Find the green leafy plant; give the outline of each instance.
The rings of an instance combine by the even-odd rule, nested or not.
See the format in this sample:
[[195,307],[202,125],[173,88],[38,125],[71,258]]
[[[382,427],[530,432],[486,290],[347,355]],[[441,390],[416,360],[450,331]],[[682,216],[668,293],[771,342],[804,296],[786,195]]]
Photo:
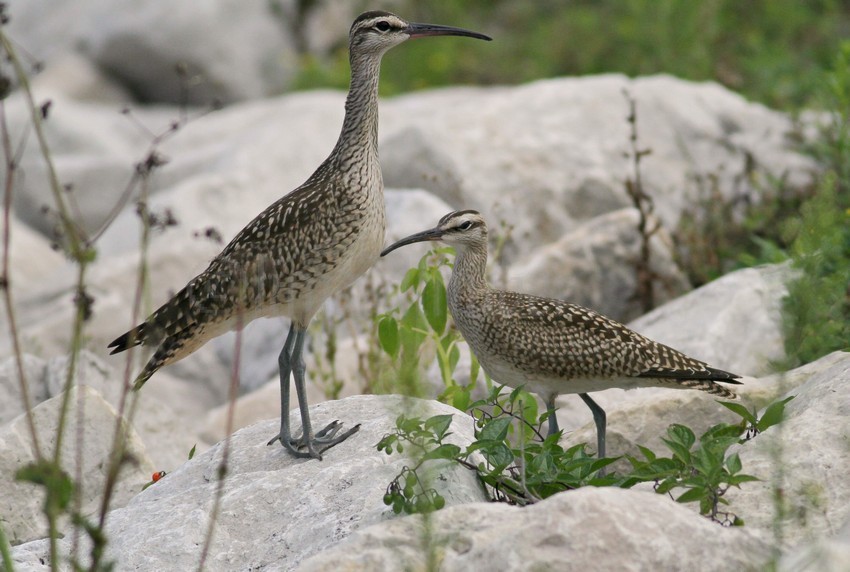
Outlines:
[[676,489],[685,489],[682,493],[674,497],[678,503],[699,502],[700,513],[718,521],[721,515],[727,524],[742,525],[744,521],[729,513],[721,513],[718,506],[729,503],[723,496],[728,488],[748,481],[759,480],[754,476],[741,473],[742,465],[737,453],[726,456],[728,448],[739,441],[739,426],[722,424],[712,427],[697,440],[693,431],[686,426],[675,424],[667,428],[667,437],[662,440],[672,453],[671,457],[660,457],[646,447],[639,447],[644,459],[638,459],[629,455],[625,456],[633,467],[622,486],[631,486],[640,482],[654,481],[656,493],[671,493]]
[[382,349],[391,359],[400,386],[408,395],[424,395],[419,378],[419,366],[425,356],[435,355],[441,378],[445,386],[438,399],[464,411],[470,406],[472,392],[482,371],[477,360],[472,355],[468,384],[458,383],[455,374],[461,355],[459,344],[463,342],[457,330],[450,326],[445,282],[441,270],[451,264],[450,259],[454,253],[453,249],[441,247],[434,249],[421,258],[417,266],[408,270],[399,287],[400,293],[407,293],[409,297],[405,309],[395,308],[377,317],[378,341]]
[[655,492],[669,495],[680,503],[699,503],[700,514],[726,525],[743,525],[743,520],[732,513],[719,510],[729,502],[723,497],[727,490],[758,478],[744,473],[738,453],[727,454],[731,446],[744,443],[760,432],[780,422],[790,397],[769,405],[762,416],[738,403],[720,403],[742,418],[739,423],[712,426],[697,439],[693,430],[683,425],[671,424],[663,441],[671,455],[663,456],[643,446],[638,446],[642,458],[624,455],[631,467],[628,472],[603,474],[602,470],[618,461],[620,457],[598,459],[588,455],[583,443],[564,449],[559,443],[560,435],[544,437],[542,429],[548,414],[537,415],[535,398],[520,388],[504,394],[503,387],[495,387],[486,398],[471,404],[470,414],[475,418],[475,440],[465,448],[446,442],[452,420],[452,415],[440,415],[425,419],[401,415],[396,421],[396,430],[382,438],[376,448],[389,454],[407,452],[418,461],[411,467],[405,466],[387,487],[383,501],[396,512],[415,513],[431,512],[444,506],[446,500],[418,474],[426,460],[440,459],[453,462],[475,472],[493,500],[522,506],[534,503],[559,492],[586,486],[612,486],[630,488],[640,483],[654,483]]

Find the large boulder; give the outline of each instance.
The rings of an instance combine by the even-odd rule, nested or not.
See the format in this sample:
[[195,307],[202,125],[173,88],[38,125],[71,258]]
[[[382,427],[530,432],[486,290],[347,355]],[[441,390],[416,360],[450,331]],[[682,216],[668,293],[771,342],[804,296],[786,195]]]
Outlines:
[[[279,445],[267,446],[266,441],[280,429],[277,420],[269,420],[241,430],[203,454],[199,455],[136,497],[131,504],[110,514],[106,531],[110,540],[107,557],[116,561],[118,569],[191,569],[196,567],[213,513],[211,509],[219,493],[220,504],[206,570],[229,570],[246,567],[292,569],[309,556],[325,550],[360,529],[393,517],[392,510],[382,502],[386,487],[412,459],[406,455],[388,456],[374,447],[377,441],[395,429],[395,418],[402,412],[426,417],[438,414],[454,414],[451,441],[464,446],[472,440],[472,420],[467,415],[441,404],[392,396],[361,396],[311,407],[311,418],[316,428],[336,419],[344,421],[344,429],[360,422],[360,431],[325,453],[322,461],[291,458]],[[471,471],[437,462],[431,465],[434,487],[443,494],[448,506],[485,500],[484,492]],[[30,546],[15,550],[18,555],[32,554]],[[290,417],[297,428],[301,424],[297,411]],[[224,461],[226,477],[223,483],[218,480]]]
[[777,385],[795,398],[786,405],[784,422],[737,448],[746,472],[763,479],[739,490],[731,488],[727,495],[730,504],[745,517],[748,526],[774,532],[784,548],[792,547],[804,540],[835,535],[843,524],[850,520],[850,482],[846,477],[850,470],[850,362],[850,353],[838,352],[821,359],[829,365],[795,388],[790,386],[795,380],[778,377]]
[[[73,388],[70,393],[61,449],[61,466],[67,474],[74,476],[81,493],[81,511],[83,515],[95,515],[100,507],[112,453],[113,439],[119,417],[115,409],[90,387]],[[37,459],[32,440],[31,426],[25,414],[0,427],[0,524],[12,545],[48,536],[43,512],[44,494],[42,488],[31,483],[16,481],[15,476],[18,470]],[[123,507],[142,487],[149,478],[154,468],[137,433],[124,423],[126,461],[111,495],[111,507]],[[57,434],[64,395],[58,395],[32,409],[32,422],[42,455],[51,459],[56,448]],[[71,526],[64,518],[60,523],[60,533],[67,534]]]
[[[72,387],[84,387],[95,392],[115,412],[121,410],[137,432],[136,437],[144,443],[146,455],[155,466],[169,470],[181,464],[193,446],[200,444],[199,450],[205,450],[204,441],[199,436],[201,425],[199,421],[209,409],[224,399],[202,385],[171,376],[166,372],[147,385],[142,393],[126,392],[124,388],[123,362],[117,367],[112,367],[90,352],[82,351],[76,358],[72,381]],[[65,356],[44,360],[28,354],[23,354],[23,369],[31,406],[38,406],[63,394],[68,377],[69,357]],[[18,364],[13,357],[0,362],[0,428],[25,412],[20,388]],[[108,426],[101,426],[97,428],[105,434],[113,430]],[[95,425],[99,420],[90,420]]]
[[427,520],[414,516],[375,525],[357,532],[345,541],[303,562],[299,569],[305,572],[344,569],[349,571],[438,569],[445,571],[486,570],[557,570],[561,571],[616,570],[629,571],[650,570],[761,571],[771,556],[770,545],[745,529],[722,528],[697,515],[666,497],[652,493],[608,488],[587,487],[558,494],[527,508],[479,503],[447,508],[436,513]]
[[[348,3],[279,1],[273,2],[243,3],[236,0],[212,0],[199,4],[178,4],[158,0],[140,3],[127,0],[105,3],[95,0],[72,1],[28,0],[11,3],[9,33],[35,57],[48,63],[61,58],[70,51],[75,51],[94,62],[123,84],[141,101],[177,103],[208,103],[215,99],[226,102],[262,97],[279,93],[289,86],[297,70],[299,53],[323,54],[346,39],[355,8]],[[178,73],[177,64],[184,66],[185,71]]]
[[422,187],[432,191],[454,207],[479,209],[494,224],[503,219],[511,228],[515,243],[504,252],[509,262],[525,257],[531,248],[556,241],[582,221],[632,204],[625,190],[625,181],[633,176],[633,162],[623,154],[629,150],[628,104],[622,92],[626,89],[636,101],[640,147],[653,151],[641,161],[644,190],[654,199],[656,212],[667,229],[674,229],[683,211],[708,195],[703,182],[712,177],[722,197],[730,199],[733,193],[749,192],[760,197],[761,190],[752,182],[767,176],[783,177],[791,187],[804,187],[815,167],[813,161],[796,151],[788,135],[794,127],[787,116],[750,102],[714,83],[692,83],[664,75],[631,79],[620,74],[544,80],[509,88],[458,88],[406,95],[391,101],[382,109],[382,160],[385,181],[389,186]]
[[[590,308],[616,320],[625,321],[638,317],[643,313],[643,301],[638,299],[638,265],[640,261],[641,237],[638,229],[639,213],[630,207],[595,217],[581,224],[557,241],[533,251],[510,268],[508,275],[508,285],[510,289],[542,296],[562,299]],[[686,292],[690,286],[686,278],[673,260],[672,243],[669,235],[663,230],[654,234],[650,240],[649,270],[653,277],[652,281],[655,304],[660,304]]]
[[[631,328],[646,336],[684,352],[717,367],[743,375],[762,376],[773,372],[786,357],[782,321],[782,302],[787,293],[786,284],[798,275],[789,263],[743,269],[727,274],[636,319],[629,324]],[[682,324],[696,324],[696,327],[682,327]]]

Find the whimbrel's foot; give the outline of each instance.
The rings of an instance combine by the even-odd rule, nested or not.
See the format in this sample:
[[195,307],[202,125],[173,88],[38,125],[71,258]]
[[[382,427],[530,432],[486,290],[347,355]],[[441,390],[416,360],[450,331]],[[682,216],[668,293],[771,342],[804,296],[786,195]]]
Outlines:
[[312,440],[305,439],[303,433],[297,437],[285,439],[278,435],[271,439],[266,445],[270,445],[276,441],[280,441],[283,447],[292,455],[297,458],[313,458],[321,460],[323,452],[340,443],[359,430],[360,423],[340,435],[336,435],[342,429],[342,424],[339,420],[335,420],[319,431],[314,436]]

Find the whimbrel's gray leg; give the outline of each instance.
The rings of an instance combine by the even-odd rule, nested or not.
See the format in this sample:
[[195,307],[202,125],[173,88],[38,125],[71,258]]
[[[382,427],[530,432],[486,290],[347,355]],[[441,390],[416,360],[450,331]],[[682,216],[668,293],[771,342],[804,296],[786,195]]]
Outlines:
[[547,436],[551,436],[559,431],[558,423],[555,411],[555,400],[557,395],[553,394],[546,399],[545,403],[547,407],[547,412],[549,413],[548,420],[548,432]]
[[[298,330],[292,324],[283,348],[279,356],[279,364],[281,395],[281,427],[279,435],[270,440],[269,445],[279,440],[284,448],[292,455],[298,458],[316,458],[321,460],[321,452],[337,444],[359,430],[359,423],[340,436],[336,435],[343,425],[336,419],[314,435],[310,421],[305,382],[306,366],[303,357],[303,348],[307,330]],[[292,437],[289,419],[289,407],[291,390],[290,381],[290,373],[294,378],[296,390],[302,422],[302,433],[297,437]],[[298,450],[305,447],[307,451]]]
[[303,357],[303,347],[306,334],[305,329],[297,332],[296,341],[294,345],[291,358],[296,389],[302,421],[303,434],[296,442],[295,447],[306,447],[308,452],[309,456],[321,460],[321,453],[346,439],[351,435],[359,430],[360,424],[356,425],[341,435],[337,436],[342,424],[337,420],[332,422],[314,435],[312,429],[309,413],[306,391],[305,377],[306,367]]
[[580,393],[579,395],[592,412],[597,431],[597,459],[605,458],[606,429],[607,425],[607,419],[604,411],[587,393]]
[[291,324],[286,340],[278,358],[281,395],[281,424],[279,434],[270,440],[266,445],[270,445],[276,441],[280,441],[282,446],[288,450],[293,456],[301,458],[310,457],[310,454],[298,451],[296,442],[291,437],[289,418],[290,388],[290,376],[292,372],[292,358],[293,350],[298,334],[294,324]]

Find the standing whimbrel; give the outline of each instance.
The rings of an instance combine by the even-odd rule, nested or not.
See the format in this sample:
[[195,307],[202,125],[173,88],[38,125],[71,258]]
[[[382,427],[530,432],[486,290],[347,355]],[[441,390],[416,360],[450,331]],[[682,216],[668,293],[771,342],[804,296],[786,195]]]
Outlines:
[[[382,177],[378,159],[378,91],[380,60],[387,50],[411,38],[445,35],[466,36],[490,41],[486,35],[458,28],[427,24],[409,23],[389,12],[369,11],[356,18],[349,33],[351,80],[342,129],[334,150],[305,183],[270,206],[240,231],[202,273],[191,280],[185,287],[138,326],[108,344],[115,354],[140,343],[157,348],[135,381],[136,391],[160,368],[184,358],[211,339],[260,317],[289,316],[292,323],[278,360],[281,386],[281,432],[268,443],[279,441],[293,456],[321,458],[321,453],[358,431],[358,425],[337,436],[342,424],[335,421],[314,435],[310,422],[305,385],[305,366],[302,353],[308,324],[325,299],[349,285],[375,263],[383,244],[386,224]],[[292,439],[289,424],[290,373],[294,376],[303,430],[301,437]]]
[[487,257],[487,228],[484,218],[474,210],[462,210],[445,215],[436,227],[404,238],[385,249],[382,256],[399,247],[416,242],[440,240],[455,248],[457,253],[448,289],[448,304],[455,323],[485,371],[496,381],[514,387],[522,385],[544,398],[549,415],[549,436],[559,431],[555,411],[555,399],[559,394],[577,393],[592,411],[597,430],[597,456],[605,457],[606,416],[604,411],[587,393],[616,387],[624,389],[653,386],[697,389],[728,398],[734,398],[736,394],[716,382],[739,384],[737,375],[713,368],[674,349],[651,340],[596,312],[564,301],[493,289],[485,280]]

